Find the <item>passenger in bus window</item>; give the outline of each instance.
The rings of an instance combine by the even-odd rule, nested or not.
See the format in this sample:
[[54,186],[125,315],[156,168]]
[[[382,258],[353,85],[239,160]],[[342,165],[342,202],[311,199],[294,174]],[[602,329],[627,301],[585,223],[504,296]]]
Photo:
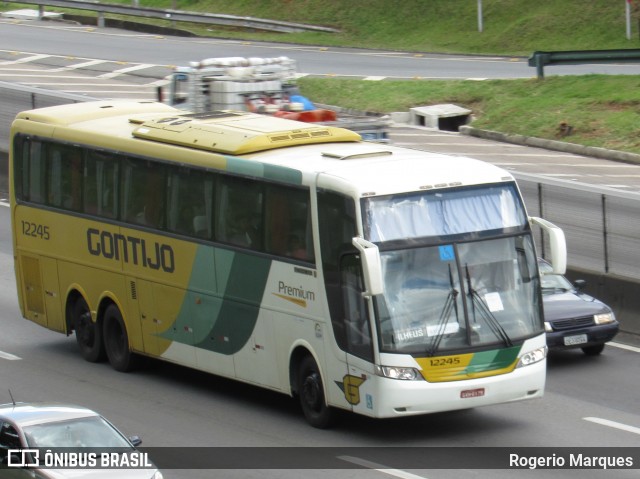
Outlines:
[[288,256],[298,259],[307,260],[308,258],[308,254],[304,243],[302,239],[301,235],[295,233],[290,235],[289,240],[289,245]]
[[249,247],[253,249],[259,249],[258,233],[257,230],[253,224],[250,214],[242,214],[236,218],[232,227],[232,233],[229,239],[230,242],[235,245]]

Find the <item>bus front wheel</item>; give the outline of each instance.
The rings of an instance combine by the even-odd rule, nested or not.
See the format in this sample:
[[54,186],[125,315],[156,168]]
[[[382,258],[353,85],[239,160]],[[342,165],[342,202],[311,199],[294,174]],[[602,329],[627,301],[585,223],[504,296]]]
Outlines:
[[103,331],[106,354],[110,364],[116,371],[127,372],[132,370],[136,367],[135,354],[130,351],[127,332],[120,312],[118,308],[115,304],[111,304],[105,310],[103,322]]
[[298,392],[300,404],[306,419],[313,427],[320,428],[326,428],[330,426],[335,412],[326,404],[322,380],[319,369],[314,359],[310,356],[306,356],[300,365],[298,373]]
[[85,360],[91,362],[98,362],[105,359],[105,352],[101,329],[98,324],[92,321],[90,311],[86,302],[83,298],[79,298],[75,303],[73,309],[73,317],[76,340],[82,355]]

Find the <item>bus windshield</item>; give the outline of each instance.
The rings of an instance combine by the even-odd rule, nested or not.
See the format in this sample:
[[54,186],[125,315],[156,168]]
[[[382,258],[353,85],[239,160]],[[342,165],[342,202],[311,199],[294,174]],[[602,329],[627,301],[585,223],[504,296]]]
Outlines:
[[534,246],[530,234],[481,241],[387,251],[381,253],[385,293],[376,297],[377,318],[382,352],[435,355],[457,350],[486,347],[490,345],[511,346],[516,342],[542,333],[541,307],[538,292],[539,278],[535,264]]
[[514,183],[367,198],[363,204],[365,232],[369,240],[380,244],[384,286],[384,294],[376,298],[377,317],[382,351],[387,352],[433,355],[494,345],[510,346],[516,342],[542,333],[541,307],[538,292],[539,283],[534,245],[527,227],[526,215]]

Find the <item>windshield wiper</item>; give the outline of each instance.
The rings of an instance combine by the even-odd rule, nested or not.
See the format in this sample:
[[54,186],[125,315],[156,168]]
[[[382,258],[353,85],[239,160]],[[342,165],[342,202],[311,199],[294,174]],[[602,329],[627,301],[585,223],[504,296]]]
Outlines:
[[477,291],[472,287],[471,278],[469,272],[468,266],[466,263],[465,266],[466,276],[469,294],[472,298],[473,312],[475,318],[476,307],[481,316],[485,321],[496,337],[502,340],[507,347],[511,347],[513,344],[506,331],[492,313],[486,303]]
[[453,277],[451,269],[451,265],[449,265],[450,290],[445,302],[438,321],[438,327],[436,335],[428,352],[428,356],[434,356],[438,349],[441,341],[444,336],[449,318],[452,309],[454,309],[457,322],[458,320],[458,308],[456,299],[459,293],[454,286]]

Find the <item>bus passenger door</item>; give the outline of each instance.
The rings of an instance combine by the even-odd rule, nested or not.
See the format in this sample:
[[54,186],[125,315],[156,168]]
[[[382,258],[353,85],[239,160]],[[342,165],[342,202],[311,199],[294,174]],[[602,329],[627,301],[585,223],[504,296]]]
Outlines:
[[342,257],[341,264],[341,276],[343,316],[347,342],[348,375],[343,379],[343,385],[345,397],[355,411],[367,415],[373,415],[374,387],[374,356],[371,325],[368,300],[362,295],[365,290],[361,264],[359,255],[350,254]]
[[25,317],[52,330],[63,332],[64,328],[60,300],[59,284],[57,270],[57,260],[50,258],[21,255],[20,259],[22,266],[22,284],[25,300]]

